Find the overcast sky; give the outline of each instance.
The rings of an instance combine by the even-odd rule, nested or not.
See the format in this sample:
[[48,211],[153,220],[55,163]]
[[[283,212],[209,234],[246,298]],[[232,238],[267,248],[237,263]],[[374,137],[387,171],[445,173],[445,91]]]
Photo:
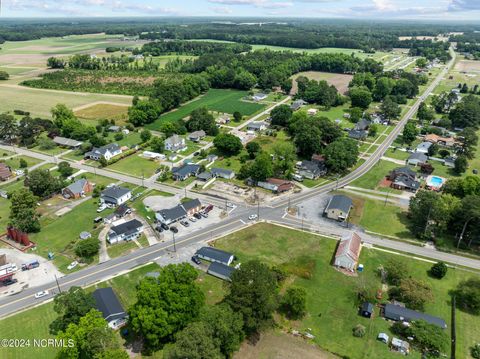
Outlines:
[[400,19],[472,20],[480,20],[480,0],[0,0],[2,7],[1,17],[54,17],[77,16],[224,16],[276,17],[304,17],[335,18],[339,17],[385,19],[389,18]]

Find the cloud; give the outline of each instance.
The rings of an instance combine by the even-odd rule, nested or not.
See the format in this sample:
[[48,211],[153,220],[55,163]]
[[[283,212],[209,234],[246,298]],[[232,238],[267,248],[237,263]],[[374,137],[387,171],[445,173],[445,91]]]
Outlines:
[[234,11],[232,9],[226,6],[219,6],[215,7],[210,7],[210,10],[217,14],[230,14]]
[[253,6],[258,8],[271,9],[275,9],[291,7],[293,6],[293,2],[281,1],[257,0],[209,0],[210,4],[211,3],[234,6]]
[[480,10],[480,1],[476,0],[452,0],[448,7],[448,10],[453,12],[458,11],[473,11]]

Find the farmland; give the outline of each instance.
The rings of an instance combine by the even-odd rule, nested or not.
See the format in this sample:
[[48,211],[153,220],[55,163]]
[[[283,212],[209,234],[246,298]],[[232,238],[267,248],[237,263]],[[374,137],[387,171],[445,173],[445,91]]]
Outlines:
[[348,85],[353,77],[352,75],[338,74],[321,72],[313,71],[309,71],[307,72],[301,72],[293,76],[293,86],[291,92],[292,94],[296,94],[298,90],[296,79],[301,76],[307,77],[309,79],[319,81],[325,80],[331,85],[335,86],[340,93],[345,94],[348,89]]
[[207,93],[183,105],[179,108],[161,116],[160,120],[156,121],[146,127],[157,131],[162,122],[172,122],[180,120],[190,115],[190,114],[194,109],[205,106],[211,111],[215,111],[232,114],[233,112],[238,111],[245,116],[251,115],[264,108],[264,105],[251,102],[241,101],[244,97],[248,96],[248,92],[244,91],[228,90],[214,89],[210,89]]
[[128,104],[123,105],[116,103],[95,103],[88,105],[84,106],[75,109],[75,115],[81,119],[88,120],[96,120],[100,119],[115,120],[117,125],[124,125],[128,116]]

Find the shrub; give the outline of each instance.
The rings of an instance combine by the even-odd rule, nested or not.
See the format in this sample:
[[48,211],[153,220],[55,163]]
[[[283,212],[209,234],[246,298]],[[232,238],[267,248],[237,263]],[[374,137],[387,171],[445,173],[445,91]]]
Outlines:
[[99,240],[96,238],[88,238],[90,239],[83,240],[77,243],[75,247],[75,254],[80,257],[85,258],[90,258],[98,254],[99,250]]
[[444,277],[446,275],[448,268],[446,264],[442,262],[438,262],[433,265],[430,270],[430,275],[436,278],[440,279]]
[[480,359],[480,342],[472,347],[470,351],[471,353],[472,358],[476,359]]
[[353,335],[360,338],[365,336],[366,332],[366,327],[360,324],[357,324],[353,329]]
[[293,288],[288,288],[286,292],[281,301],[281,309],[289,318],[294,319],[300,319],[305,315],[306,311],[306,293],[305,289],[297,287],[291,287]]
[[28,164],[26,160],[22,158],[21,158],[19,162],[20,168],[27,168],[28,166]]

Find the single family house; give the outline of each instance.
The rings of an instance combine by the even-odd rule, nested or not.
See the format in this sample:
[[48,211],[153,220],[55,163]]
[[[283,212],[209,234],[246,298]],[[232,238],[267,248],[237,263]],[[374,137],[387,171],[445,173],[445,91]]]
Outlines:
[[388,177],[390,181],[392,181],[391,187],[397,189],[401,190],[405,190],[415,192],[420,188],[420,182],[416,180],[417,175],[415,171],[408,167],[401,167],[395,169],[391,171]]
[[247,130],[249,131],[253,131],[257,132],[266,130],[268,128],[268,124],[265,122],[252,122],[247,125]]
[[109,244],[114,244],[125,241],[130,241],[135,239],[139,237],[143,231],[143,225],[137,218],[132,220],[116,225],[111,228],[107,235],[107,240]]
[[188,136],[189,140],[193,141],[194,142],[198,142],[202,140],[206,135],[205,131],[201,130],[200,131],[196,131],[189,134]]
[[56,136],[53,138],[53,142],[62,147],[66,147],[74,149],[78,149],[83,143],[83,142],[67,138],[58,136]]
[[235,172],[232,171],[227,169],[219,168],[213,168],[210,170],[213,176],[217,178],[232,179],[235,177]]
[[127,314],[123,308],[118,298],[111,287],[101,288],[95,290],[92,295],[95,301],[95,306],[97,310],[101,312],[103,317],[107,322],[110,328],[114,329],[114,330],[118,329],[126,324],[128,318]]
[[230,253],[211,247],[201,247],[195,254],[196,256],[207,261],[221,263],[228,266],[232,263],[234,259],[234,255]]
[[222,263],[214,262],[212,262],[209,266],[207,270],[207,273],[213,276],[221,279],[227,281],[231,281],[231,276],[235,270],[235,268],[229,266]]
[[341,239],[338,245],[337,250],[335,254],[334,265],[337,267],[345,269],[353,272],[356,270],[358,261],[360,255],[361,247],[361,238],[357,233],[353,232],[352,234],[345,237]]
[[428,156],[423,153],[419,152],[414,152],[416,153],[412,153],[407,160],[407,163],[408,165],[419,166],[419,165],[427,163],[428,159]]
[[118,186],[113,186],[108,188],[101,192],[100,199],[102,203],[110,204],[116,206],[121,205],[131,199],[132,194],[130,189]]
[[9,166],[2,162],[0,162],[0,179],[1,181],[5,181],[9,179],[12,175],[11,169]]
[[87,179],[81,178],[63,189],[62,190],[62,194],[64,198],[71,199],[77,199],[84,196],[88,193],[92,192],[93,190],[93,186]]
[[94,148],[90,151],[85,153],[85,158],[90,159],[97,161],[101,158],[103,158],[107,161],[120,154],[123,152],[119,145],[115,143],[113,143],[101,147],[99,148]]
[[396,321],[409,322],[417,320],[423,320],[429,323],[437,326],[443,329],[447,328],[446,322],[441,318],[433,316],[420,312],[397,305],[388,303],[383,307],[383,316],[387,319]]
[[185,164],[184,166],[178,167],[173,168],[172,172],[172,176],[175,181],[184,181],[188,178],[192,176],[196,176],[199,174],[201,167],[200,165],[192,164]]
[[345,221],[348,217],[351,210],[353,206],[352,200],[348,197],[344,195],[334,195],[329,201],[324,211],[324,214],[327,218],[332,219],[339,221]]
[[185,150],[187,147],[184,138],[176,134],[174,134],[165,140],[164,144],[166,150],[174,152],[179,152]]

